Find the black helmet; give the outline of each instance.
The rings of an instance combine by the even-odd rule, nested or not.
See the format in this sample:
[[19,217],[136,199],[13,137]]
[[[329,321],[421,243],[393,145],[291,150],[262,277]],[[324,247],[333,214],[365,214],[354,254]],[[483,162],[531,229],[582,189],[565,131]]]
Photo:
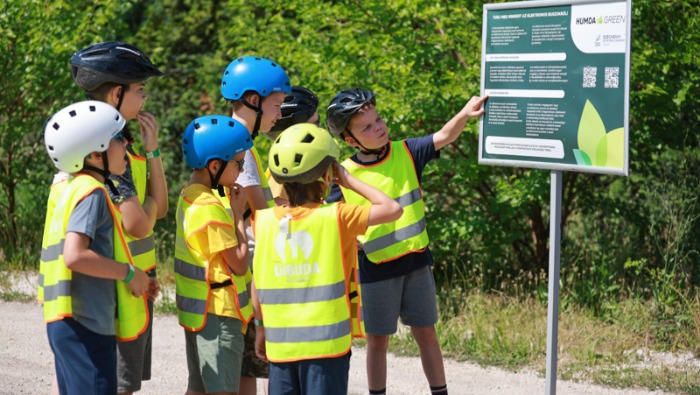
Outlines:
[[291,92],[286,93],[284,101],[281,107],[282,117],[278,120],[270,131],[265,135],[272,139],[276,139],[277,135],[291,126],[300,123],[305,123],[313,116],[316,111],[319,102],[317,97],[314,93],[307,89],[299,86],[292,86]]
[[342,133],[346,130],[349,119],[365,105],[369,103],[375,104],[375,95],[371,90],[360,88],[352,88],[354,89],[343,90],[334,97],[327,109],[326,120],[329,131],[335,136],[340,137]]
[[96,44],[83,49],[75,53],[70,60],[72,76],[77,84],[87,91],[92,91],[107,82],[111,82],[125,85],[145,80],[150,77],[163,75],[142,51],[134,46],[121,42],[111,41]]

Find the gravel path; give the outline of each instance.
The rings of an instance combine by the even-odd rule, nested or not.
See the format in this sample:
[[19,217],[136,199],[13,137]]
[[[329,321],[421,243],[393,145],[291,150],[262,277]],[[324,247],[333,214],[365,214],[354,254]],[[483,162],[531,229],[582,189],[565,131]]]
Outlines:
[[[35,303],[0,302],[0,384],[0,394],[48,394],[53,373],[53,357],[47,341],[41,306]],[[483,368],[473,364],[448,360],[445,364],[450,394],[499,395],[503,394],[516,395],[545,394],[545,379],[532,373],[513,373],[494,368]],[[185,358],[183,329],[178,325],[175,315],[155,316],[154,325],[154,356],[153,379],[144,383],[141,394],[181,394],[185,392],[187,373]],[[428,387],[422,372],[419,358],[399,357],[390,355],[388,361],[389,378],[388,389],[390,394],[409,394],[428,393]],[[636,389],[616,390],[590,384],[559,381],[557,385],[557,393],[561,395],[583,394],[628,395],[661,395],[665,393]],[[366,394],[365,349],[354,348],[351,364],[349,394]]]

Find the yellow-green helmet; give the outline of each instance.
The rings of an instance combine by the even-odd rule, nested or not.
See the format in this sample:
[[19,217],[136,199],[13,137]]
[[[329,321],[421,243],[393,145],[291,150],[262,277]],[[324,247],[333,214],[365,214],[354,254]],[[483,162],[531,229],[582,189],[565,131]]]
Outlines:
[[309,184],[322,177],[330,165],[339,155],[339,147],[329,132],[313,124],[302,123],[291,126],[282,132],[272,145],[269,154],[269,169],[276,182],[283,183],[296,183]]

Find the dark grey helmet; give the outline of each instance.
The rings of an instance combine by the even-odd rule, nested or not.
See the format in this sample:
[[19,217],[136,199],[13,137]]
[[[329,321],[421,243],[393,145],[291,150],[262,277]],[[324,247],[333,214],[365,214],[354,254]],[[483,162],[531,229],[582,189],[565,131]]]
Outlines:
[[75,53],[71,58],[70,62],[72,75],[78,86],[90,92],[106,82],[111,82],[125,85],[146,80],[150,77],[163,75],[143,52],[134,46],[123,42],[109,41],[87,47]]
[[319,102],[317,97],[314,93],[307,89],[299,86],[292,86],[291,91],[285,94],[284,102],[281,107],[282,117],[277,121],[272,129],[264,135],[274,140],[281,132],[294,125],[300,123],[305,123],[316,113]]
[[329,130],[335,137],[340,137],[342,133],[346,131],[347,125],[351,117],[361,109],[365,105],[369,103],[375,104],[375,95],[371,90],[360,88],[354,88],[352,89],[344,90],[337,94],[332,100],[327,109],[326,116],[326,122]]

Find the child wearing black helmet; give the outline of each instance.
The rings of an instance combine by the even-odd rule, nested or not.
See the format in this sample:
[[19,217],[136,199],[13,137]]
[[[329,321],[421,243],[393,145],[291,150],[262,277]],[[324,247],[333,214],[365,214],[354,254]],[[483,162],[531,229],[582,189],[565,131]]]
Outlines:
[[[286,93],[283,104],[281,106],[281,117],[265,136],[275,141],[281,132],[294,125],[301,123],[308,123],[320,126],[320,118],[317,112],[318,102],[317,96],[310,90],[300,86],[292,86],[291,92]],[[273,197],[277,205],[281,205],[288,202],[288,198],[282,185],[276,182],[268,169],[266,172],[266,177]]]
[[[421,351],[421,359],[432,394],[448,394],[441,352],[436,336],[435,325],[438,317],[434,282],[431,269],[433,258],[429,249],[425,218],[425,207],[420,186],[422,172],[426,164],[439,156],[439,150],[458,139],[469,118],[481,116],[484,111],[482,106],[487,97],[473,97],[440,131],[428,136],[397,141],[390,141],[386,124],[377,111],[375,94],[367,89],[355,88],[342,91],[333,98],[327,109],[327,123],[331,133],[360,151],[342,163],[345,169],[359,179],[381,190],[400,203],[404,210],[400,219],[387,224],[370,227],[365,235],[359,238],[361,247],[358,253],[364,319],[367,335],[367,375],[370,394],[385,394],[387,373],[386,354],[390,335],[397,331],[397,319],[409,327]],[[364,198],[341,185],[342,197],[350,204],[368,204]],[[329,201],[340,199],[339,192],[330,196]]]
[[156,255],[153,228],[157,219],[164,218],[168,210],[168,194],[160,152],[158,148],[158,125],[154,115],[141,109],[146,101],[145,83],[147,79],[163,75],[144,53],[134,46],[123,42],[109,41],[89,46],[80,50],[73,55],[70,61],[72,75],[77,85],[84,89],[89,98],[105,102],[116,108],[127,121],[137,119],[140,126],[143,150],[147,151],[142,155],[137,154],[132,144],[133,139],[127,127],[122,131],[129,141],[128,150],[129,163],[126,172],[120,176],[110,176],[113,187],[109,188],[111,198],[122,214],[122,225],[127,237],[128,244],[137,266],[148,273],[151,280],[149,291],[141,304],[128,304],[128,299],[120,298],[123,316],[147,315],[145,320],[139,321],[136,336],[131,329],[126,333],[118,333],[118,375],[119,379],[118,394],[129,394],[140,390],[142,380],[149,380],[151,375],[151,354],[153,303],[159,292],[159,286],[156,277]]

